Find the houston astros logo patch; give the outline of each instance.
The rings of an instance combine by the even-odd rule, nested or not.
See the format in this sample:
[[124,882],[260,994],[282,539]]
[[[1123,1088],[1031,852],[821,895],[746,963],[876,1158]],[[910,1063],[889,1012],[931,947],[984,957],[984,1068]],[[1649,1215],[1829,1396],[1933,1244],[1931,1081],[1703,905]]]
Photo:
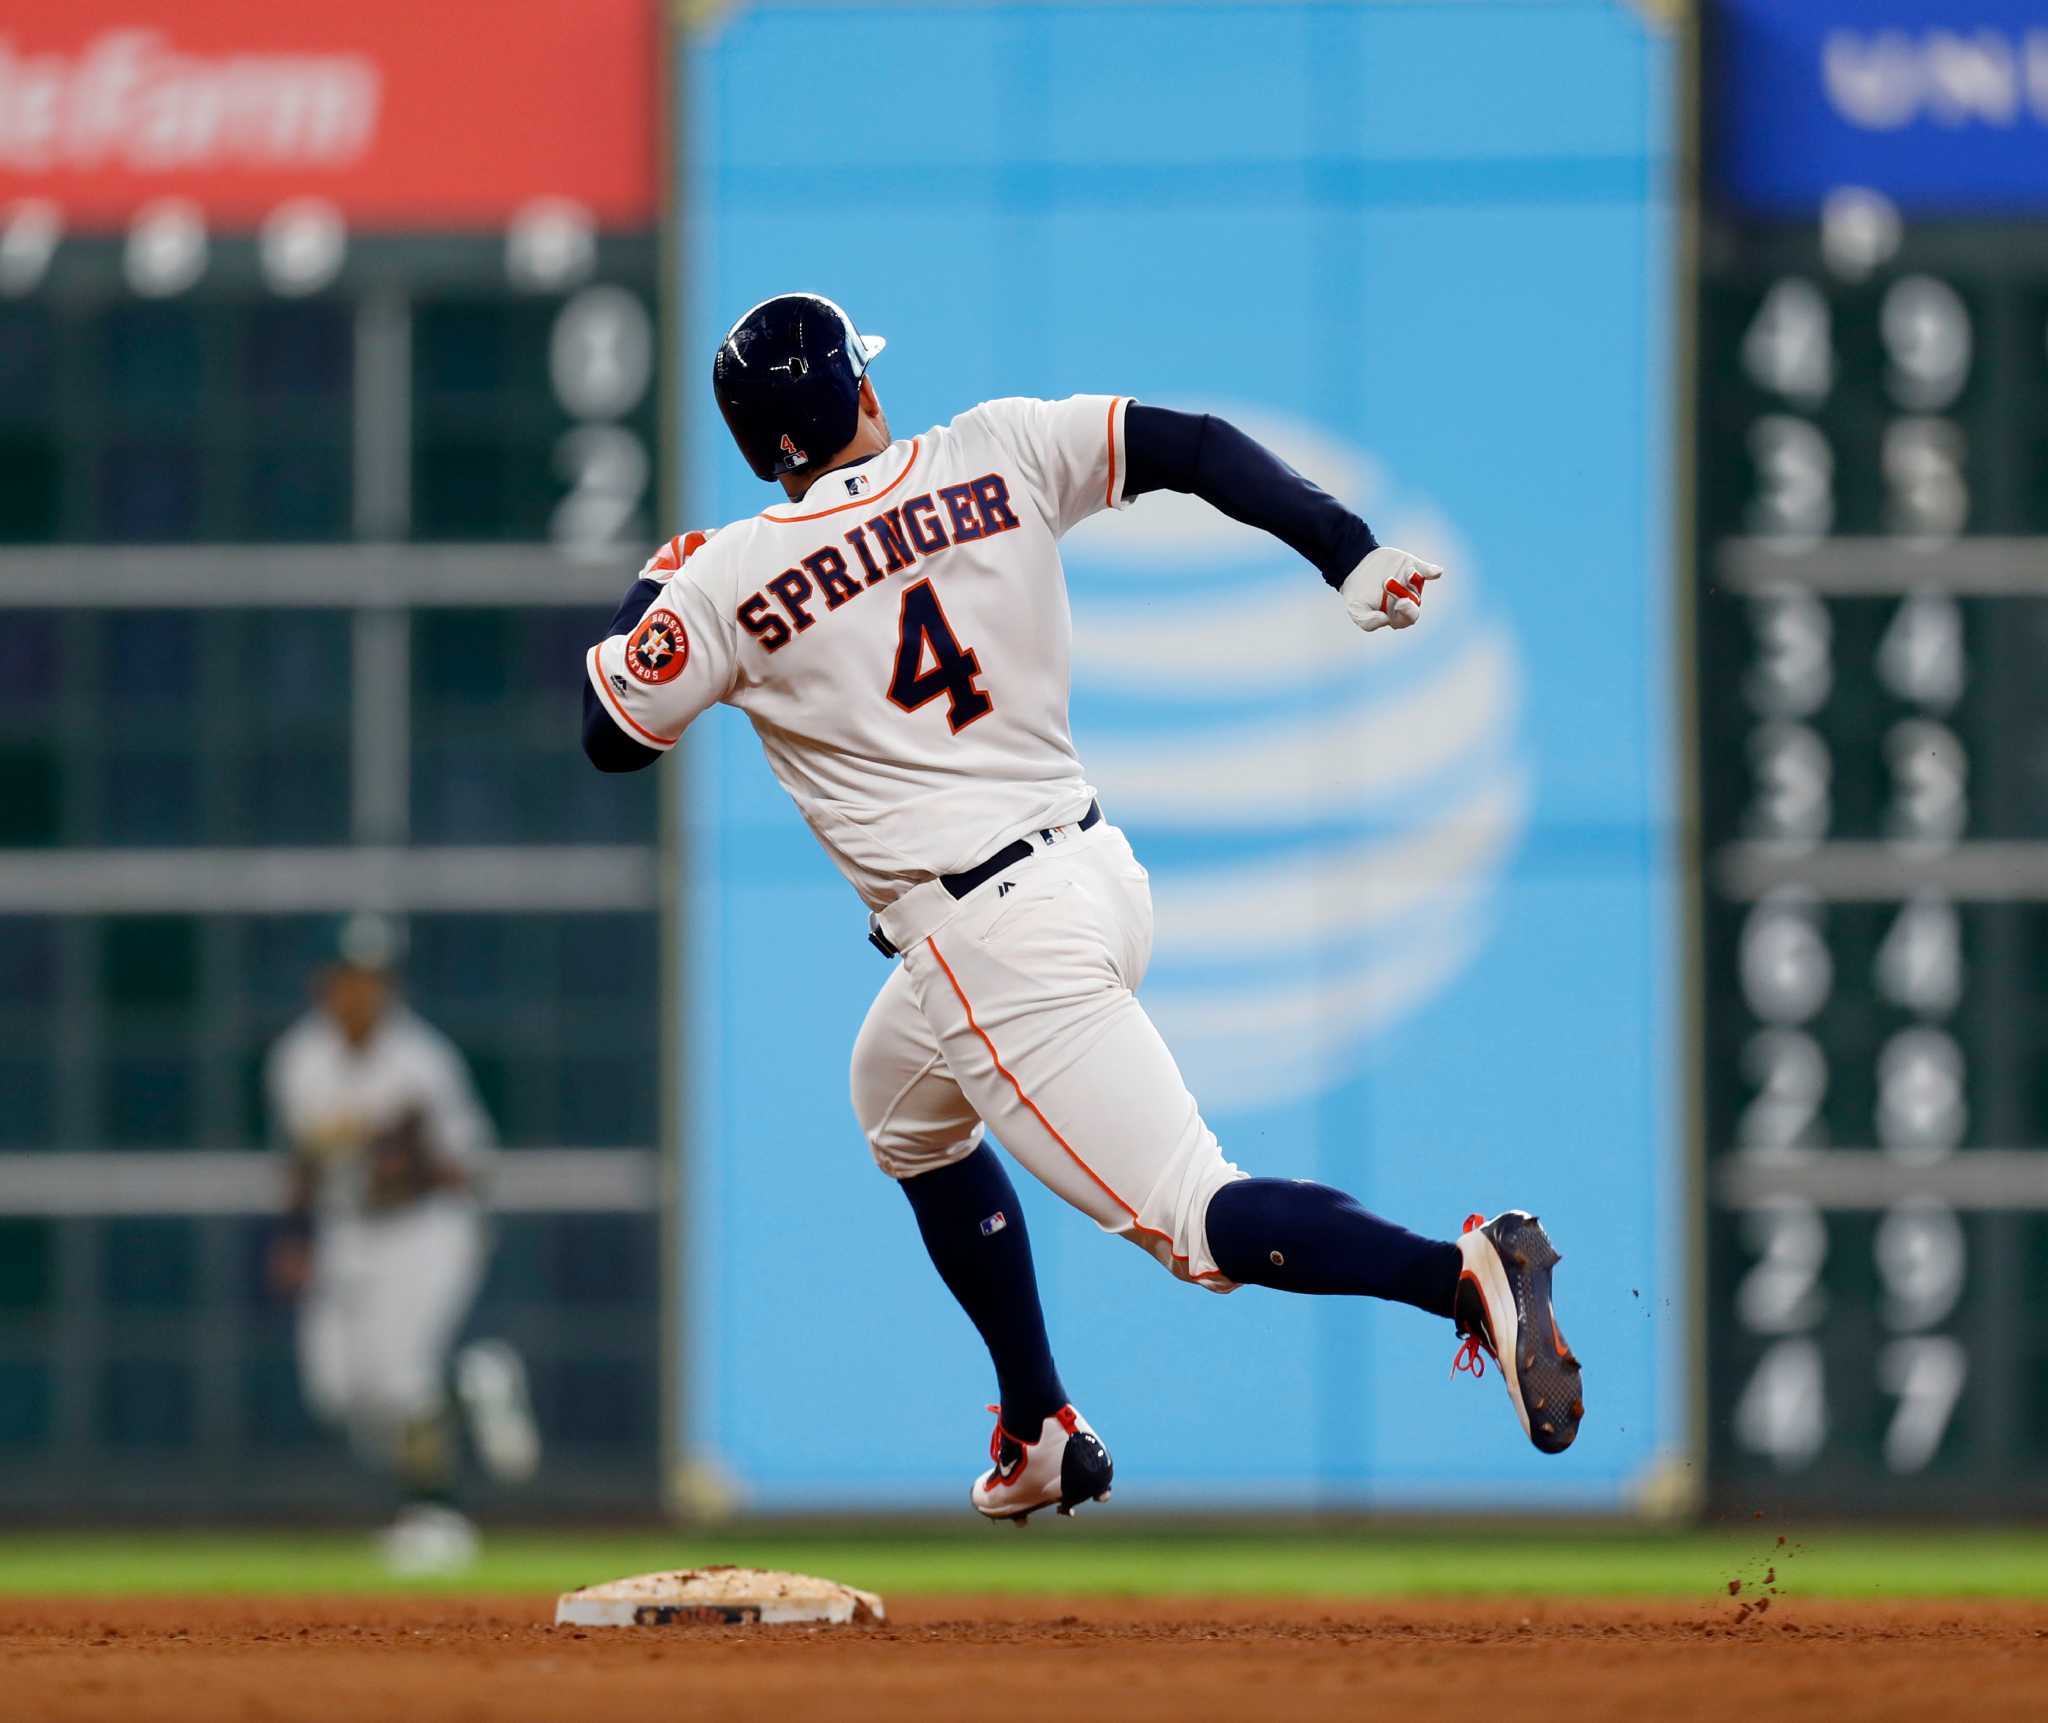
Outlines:
[[639,681],[649,684],[664,684],[679,676],[687,664],[689,649],[687,633],[681,619],[667,608],[657,608],[647,614],[626,645],[625,660],[629,672]]

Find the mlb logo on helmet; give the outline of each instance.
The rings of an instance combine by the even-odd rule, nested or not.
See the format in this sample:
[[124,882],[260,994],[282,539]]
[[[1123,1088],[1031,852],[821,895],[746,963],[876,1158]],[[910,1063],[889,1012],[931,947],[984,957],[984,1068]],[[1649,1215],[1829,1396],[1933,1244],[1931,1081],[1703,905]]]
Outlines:
[[667,683],[682,673],[688,661],[689,645],[686,629],[680,618],[666,607],[658,607],[647,614],[628,642],[625,654],[626,667],[637,680],[652,685]]
[[807,454],[795,444],[790,434],[786,432],[781,435],[779,446],[784,457],[793,465],[803,465],[809,460]]

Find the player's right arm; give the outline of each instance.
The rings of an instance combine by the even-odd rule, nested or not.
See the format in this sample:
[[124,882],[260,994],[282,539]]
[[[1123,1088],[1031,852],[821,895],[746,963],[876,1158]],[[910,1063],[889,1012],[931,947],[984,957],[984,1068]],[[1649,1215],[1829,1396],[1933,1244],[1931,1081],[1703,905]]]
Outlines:
[[709,532],[692,532],[675,537],[655,552],[627,592],[603,639],[586,651],[582,746],[598,770],[615,773],[644,769],[672,748],[690,722],[730,691],[736,671],[733,625],[685,566],[712,536]]
[[295,1297],[304,1290],[310,1278],[312,1217],[316,1185],[315,1168],[301,1146],[292,1122],[286,1042],[272,1046],[266,1065],[265,1082],[273,1138],[284,1146],[287,1158],[282,1212],[279,1227],[270,1241],[266,1274],[273,1292],[282,1299]]

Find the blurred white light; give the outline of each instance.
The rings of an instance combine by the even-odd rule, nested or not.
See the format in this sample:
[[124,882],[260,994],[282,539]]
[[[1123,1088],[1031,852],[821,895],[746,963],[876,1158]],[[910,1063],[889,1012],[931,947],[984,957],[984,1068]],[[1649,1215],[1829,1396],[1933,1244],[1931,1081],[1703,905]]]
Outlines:
[[574,551],[600,554],[626,539],[638,521],[638,506],[647,490],[653,466],[643,442],[634,432],[614,424],[585,424],[566,431],[556,444],[554,468],[571,487],[551,515],[551,538]]
[[1930,1328],[1950,1315],[1964,1288],[1968,1261],[1967,1235],[1955,1212],[1930,1195],[1910,1195],[1886,1213],[1875,1234],[1874,1253],[1884,1288],[1885,1322],[1896,1331],[1912,1331]]
[[127,239],[123,269],[132,292],[145,297],[169,297],[191,288],[205,271],[208,255],[208,237],[203,213],[198,205],[185,199],[165,198],[146,205],[134,216]]
[[588,278],[596,266],[596,224],[588,207],[571,199],[551,197],[532,200],[515,212],[507,232],[506,269],[514,286],[533,291],[561,291]]
[[1819,287],[1800,277],[1788,277],[1775,282],[1763,298],[1742,342],[1742,359],[1751,377],[1760,385],[1809,408],[1819,405],[1831,390],[1835,375],[1829,304]]
[[652,320],[638,296],[614,284],[583,288],[565,305],[555,321],[550,341],[550,374],[557,397],[570,415],[586,419],[611,419],[630,411],[643,397],[652,381],[655,349]]
[[44,199],[26,199],[10,205],[0,222],[0,295],[21,296],[35,290],[46,274],[64,226],[61,210],[55,203]]
[[1954,596],[1939,589],[1922,589],[1905,597],[1880,641],[1875,661],[1880,682],[1895,696],[1942,712],[1951,708],[1963,694],[1970,679],[1963,614]]
[[1739,965],[1744,997],[1752,1012],[1769,1024],[1788,1026],[1807,1022],[1829,1001],[1834,978],[1832,954],[1816,922],[1817,905],[1811,898],[1790,890],[1779,890],[1760,900],[1747,916],[1740,938]]
[[1951,902],[1932,893],[1921,893],[1903,906],[1879,947],[1872,969],[1880,995],[1889,1002],[1926,1015],[1942,1015],[1954,1010],[1962,998],[1964,978],[1960,916]]
[[1831,192],[1824,201],[1821,216],[1821,249],[1831,271],[1847,280],[1861,280],[1892,257],[1901,245],[1902,225],[1897,207],[1884,195],[1868,188],[1844,187]]
[[315,292],[332,282],[342,267],[347,251],[347,225],[341,210],[329,200],[305,196],[280,205],[264,220],[257,239],[261,266],[271,288],[280,294],[296,296]]
[[1973,349],[1973,333],[1968,308],[1958,293],[1946,282],[1923,274],[1902,278],[1886,292],[1879,323],[1890,364],[1887,374],[1888,388],[1901,405],[1915,412],[1937,412],[1950,406],[1968,381]]
[[1953,1035],[1944,1029],[1924,1026],[1901,1030],[1885,1043],[1877,1059],[1878,1093],[1875,1121],[1879,1145],[1895,1158],[1923,1166],[1945,1158],[1960,1145],[1967,1133],[1969,1118],[1968,1072],[1964,1051]]

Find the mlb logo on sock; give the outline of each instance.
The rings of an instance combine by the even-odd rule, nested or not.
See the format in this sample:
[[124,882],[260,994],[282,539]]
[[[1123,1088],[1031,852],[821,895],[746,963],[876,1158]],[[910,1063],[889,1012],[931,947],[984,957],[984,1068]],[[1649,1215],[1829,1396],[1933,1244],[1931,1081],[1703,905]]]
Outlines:
[[1006,1215],[1001,1211],[997,1212],[981,1221],[980,1226],[981,1233],[985,1236],[991,1236],[1005,1229],[1007,1225]]

